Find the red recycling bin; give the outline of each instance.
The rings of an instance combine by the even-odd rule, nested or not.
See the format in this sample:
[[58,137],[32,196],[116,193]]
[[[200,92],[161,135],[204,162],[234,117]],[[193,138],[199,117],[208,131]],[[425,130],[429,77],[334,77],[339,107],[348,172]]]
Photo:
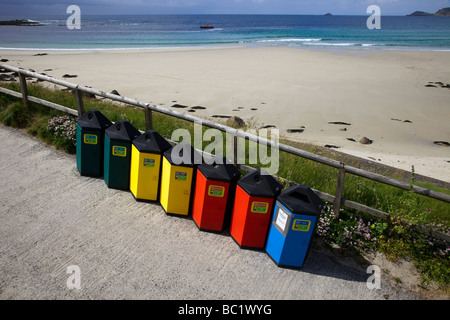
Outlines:
[[238,181],[236,189],[235,198],[230,227],[230,235],[237,243],[242,248],[252,248],[259,249],[264,248],[265,242],[272,213],[274,201],[281,191],[281,186],[274,177],[259,169],[248,174]]
[[200,230],[218,232],[222,232],[228,225],[227,221],[233,207],[236,184],[241,175],[239,171],[233,164],[228,162],[225,158],[219,157],[214,157],[211,162],[215,161],[211,164],[204,163],[198,166],[196,180],[196,188],[194,198],[192,216],[194,221]]

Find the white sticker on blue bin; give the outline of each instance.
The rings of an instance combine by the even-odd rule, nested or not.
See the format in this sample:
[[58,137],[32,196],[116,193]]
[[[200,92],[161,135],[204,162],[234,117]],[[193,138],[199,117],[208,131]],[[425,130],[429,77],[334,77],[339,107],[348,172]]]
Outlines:
[[276,221],[276,225],[282,229],[283,231],[285,230],[288,217],[288,215],[283,209],[279,207],[278,209]]

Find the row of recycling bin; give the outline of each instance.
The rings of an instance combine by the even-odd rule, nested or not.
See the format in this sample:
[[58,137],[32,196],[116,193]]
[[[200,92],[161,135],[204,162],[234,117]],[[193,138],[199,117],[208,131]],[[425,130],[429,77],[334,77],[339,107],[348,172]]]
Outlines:
[[113,123],[99,111],[91,110],[77,119],[77,139],[76,150],[77,168],[82,176],[103,177],[109,188],[130,190],[136,200],[159,202],[168,215],[191,216],[198,228],[203,231],[220,232],[229,229],[230,235],[241,248],[264,249],[278,266],[289,267],[302,267],[309,251],[311,240],[323,203],[311,189],[303,185],[294,186],[282,191],[282,187],[274,177],[264,173],[259,169],[241,177],[241,172],[224,158],[216,158],[208,163],[195,164],[195,158],[199,152],[189,145],[178,144],[178,150],[191,150],[188,161],[180,154],[181,163],[173,159],[174,147],[155,131],[149,130],[142,134],[129,121],[121,120]]

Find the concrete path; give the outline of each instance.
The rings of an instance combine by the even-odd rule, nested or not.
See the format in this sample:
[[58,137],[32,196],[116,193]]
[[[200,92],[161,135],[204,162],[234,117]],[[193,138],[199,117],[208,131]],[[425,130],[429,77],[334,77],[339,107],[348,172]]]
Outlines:
[[[103,179],[81,177],[77,171],[75,157],[56,150],[21,132],[0,125],[0,299],[160,299],[169,300],[210,299],[251,300],[315,299],[415,299],[414,295],[390,286],[389,282],[381,280],[381,289],[368,290],[366,282],[370,275],[365,272],[369,264],[359,267],[344,265],[333,252],[315,243],[302,270],[279,269],[263,251],[241,250],[227,233],[217,234],[199,231],[192,220],[166,215],[159,205],[137,202],[129,192],[108,189]],[[79,283],[75,277],[78,273],[67,273],[69,266],[79,267]],[[80,285],[79,290],[67,287],[71,285]]]

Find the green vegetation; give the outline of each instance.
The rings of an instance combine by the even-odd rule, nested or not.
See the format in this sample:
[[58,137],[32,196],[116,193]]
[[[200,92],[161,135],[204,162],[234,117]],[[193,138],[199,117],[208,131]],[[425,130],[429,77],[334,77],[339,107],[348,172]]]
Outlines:
[[432,283],[437,284],[447,291],[450,281],[450,264],[449,260],[450,250],[448,242],[425,235],[417,231],[412,223],[406,223],[395,217],[391,217],[389,221],[374,218],[362,213],[347,209],[342,210],[337,221],[331,205],[327,203],[319,219],[317,230],[317,235],[321,237],[327,242],[337,244],[344,248],[348,248],[361,253],[372,251],[382,252],[390,261],[397,261],[401,259],[411,259],[422,276],[422,283],[424,287]]
[[[430,283],[438,284],[447,291],[450,280],[450,243],[419,233],[413,224],[425,225],[446,232],[450,231],[450,204],[418,195],[411,191],[402,190],[355,176],[347,174],[345,180],[344,198],[390,213],[391,218],[388,222],[347,208],[342,209],[338,219],[334,214],[331,205],[327,202],[318,223],[317,234],[328,242],[363,253],[373,250],[382,252],[391,260],[405,258],[412,259],[422,275],[424,285]],[[28,133],[69,153],[75,153],[74,129],[75,118],[56,110],[33,103],[26,108],[19,99],[0,93],[0,121],[6,125],[24,129]],[[303,158],[280,152],[280,169],[277,176],[284,178],[280,182],[292,181],[303,184],[330,194],[334,194],[337,182],[338,170]],[[145,130],[145,118],[143,109],[123,105],[103,99],[84,98],[85,110],[95,109],[100,111],[112,121],[121,119],[128,120],[138,129]],[[193,138],[194,123],[157,113],[153,113],[153,125],[155,130],[170,140],[173,131],[180,128],[187,129]],[[75,98],[72,93],[47,89],[40,85],[29,85],[29,94],[76,110]],[[416,182],[413,167],[410,183],[444,193],[450,194],[450,190]],[[1,84],[11,90],[20,91],[17,83]],[[307,151],[315,152],[315,146],[309,146]],[[203,147],[211,143],[204,142]],[[377,172],[383,174],[390,174],[383,172]]]

